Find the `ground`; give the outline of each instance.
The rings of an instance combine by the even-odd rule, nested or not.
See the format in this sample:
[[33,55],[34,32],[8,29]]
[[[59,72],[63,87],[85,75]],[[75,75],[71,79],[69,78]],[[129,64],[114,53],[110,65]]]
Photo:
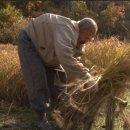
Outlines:
[[[38,128],[34,125],[33,120],[33,112],[27,107],[14,107],[14,106],[10,109],[12,110],[9,110],[10,108],[7,109],[6,106],[4,110],[1,106],[0,111],[0,130],[38,130]],[[48,117],[51,119],[51,123],[54,125],[55,129],[55,130],[59,130],[60,129],[56,126],[54,121],[51,116]],[[51,113],[52,110],[50,109],[49,111],[48,109],[48,113]]]
[[[12,110],[0,108],[0,130],[40,130],[34,125],[33,120],[33,112],[27,107],[20,107],[14,108],[16,107],[12,107]],[[48,117],[51,119],[51,123],[54,125],[55,129],[56,130],[61,130],[58,128],[59,127],[55,125],[55,121],[53,120],[51,116]],[[93,129],[96,130],[103,130],[105,129],[101,127],[103,126],[98,126],[98,128]],[[123,128],[119,129],[119,124],[117,124],[117,128],[113,129],[116,130],[124,130]],[[49,116],[52,110],[50,110],[49,111],[48,110]],[[127,108],[130,110],[130,106],[129,104]],[[98,118],[103,121],[102,117]]]
[[[34,125],[33,120],[33,112],[28,108],[30,107],[24,107],[26,106],[22,107],[16,106],[16,105],[12,103],[12,104],[5,103],[5,105],[1,100],[0,109],[0,130],[38,130],[38,128]],[[60,130],[53,119],[52,120],[51,112],[52,114],[52,109],[51,107],[48,111],[48,113],[49,117],[48,117],[51,121],[51,122],[55,128],[54,130]],[[104,128],[102,128],[101,122],[104,122],[104,118],[102,118],[102,114],[98,119],[99,123],[98,126],[97,126],[92,130],[104,130]],[[130,99],[129,99],[130,96],[126,96],[129,97],[127,98],[128,104],[127,109],[129,113],[130,111]],[[124,130],[126,129],[120,128],[119,127],[120,123],[119,121],[117,125],[116,123],[116,128],[113,130]]]

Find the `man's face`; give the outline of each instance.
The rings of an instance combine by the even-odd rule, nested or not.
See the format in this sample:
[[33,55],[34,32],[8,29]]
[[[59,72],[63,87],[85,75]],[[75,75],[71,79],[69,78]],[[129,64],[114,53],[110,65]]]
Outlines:
[[92,39],[96,34],[95,30],[92,28],[88,28],[85,30],[79,31],[79,35],[77,43],[77,47],[78,47],[83,44],[85,44],[90,41],[92,40]]

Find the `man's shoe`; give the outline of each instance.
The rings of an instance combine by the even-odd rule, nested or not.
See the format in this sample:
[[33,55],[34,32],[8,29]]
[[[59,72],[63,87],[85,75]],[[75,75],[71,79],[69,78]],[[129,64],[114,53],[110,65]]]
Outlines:
[[46,113],[40,112],[36,112],[36,113],[35,117],[36,115],[35,119],[35,123],[37,127],[41,130],[53,130],[52,126],[51,125],[48,121],[46,115]]
[[53,130],[52,127],[48,121],[44,122],[43,120],[42,122],[39,122],[37,123],[37,127],[41,130]]

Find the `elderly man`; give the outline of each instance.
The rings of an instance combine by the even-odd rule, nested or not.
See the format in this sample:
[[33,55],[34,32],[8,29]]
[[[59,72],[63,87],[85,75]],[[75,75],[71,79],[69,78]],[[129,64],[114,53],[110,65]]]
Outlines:
[[59,74],[63,82],[66,83],[66,75],[63,75],[63,69],[67,75],[67,80],[82,79],[88,79],[90,75],[87,68],[85,68],[82,64],[77,61],[76,57],[80,55],[83,45],[92,39],[96,35],[97,29],[97,25],[93,19],[89,18],[85,18],[80,21],[74,21],[68,18],[58,15],[46,13],[34,19],[21,30],[18,40],[18,50],[22,69],[25,80],[27,84],[27,89],[29,100],[31,107],[36,113],[36,119],[38,127],[44,130],[51,130],[52,128],[47,120],[46,115],[47,104],[50,98],[53,99],[57,89],[54,85],[54,79],[58,69],[60,64],[63,68]]

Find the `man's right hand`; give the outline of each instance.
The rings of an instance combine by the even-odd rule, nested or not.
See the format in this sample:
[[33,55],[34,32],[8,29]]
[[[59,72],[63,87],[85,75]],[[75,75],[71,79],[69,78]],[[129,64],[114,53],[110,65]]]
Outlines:
[[81,91],[87,91],[85,90],[92,91],[98,91],[99,86],[98,83],[100,79],[100,77],[97,79],[91,79],[84,83],[82,87],[81,86]]

